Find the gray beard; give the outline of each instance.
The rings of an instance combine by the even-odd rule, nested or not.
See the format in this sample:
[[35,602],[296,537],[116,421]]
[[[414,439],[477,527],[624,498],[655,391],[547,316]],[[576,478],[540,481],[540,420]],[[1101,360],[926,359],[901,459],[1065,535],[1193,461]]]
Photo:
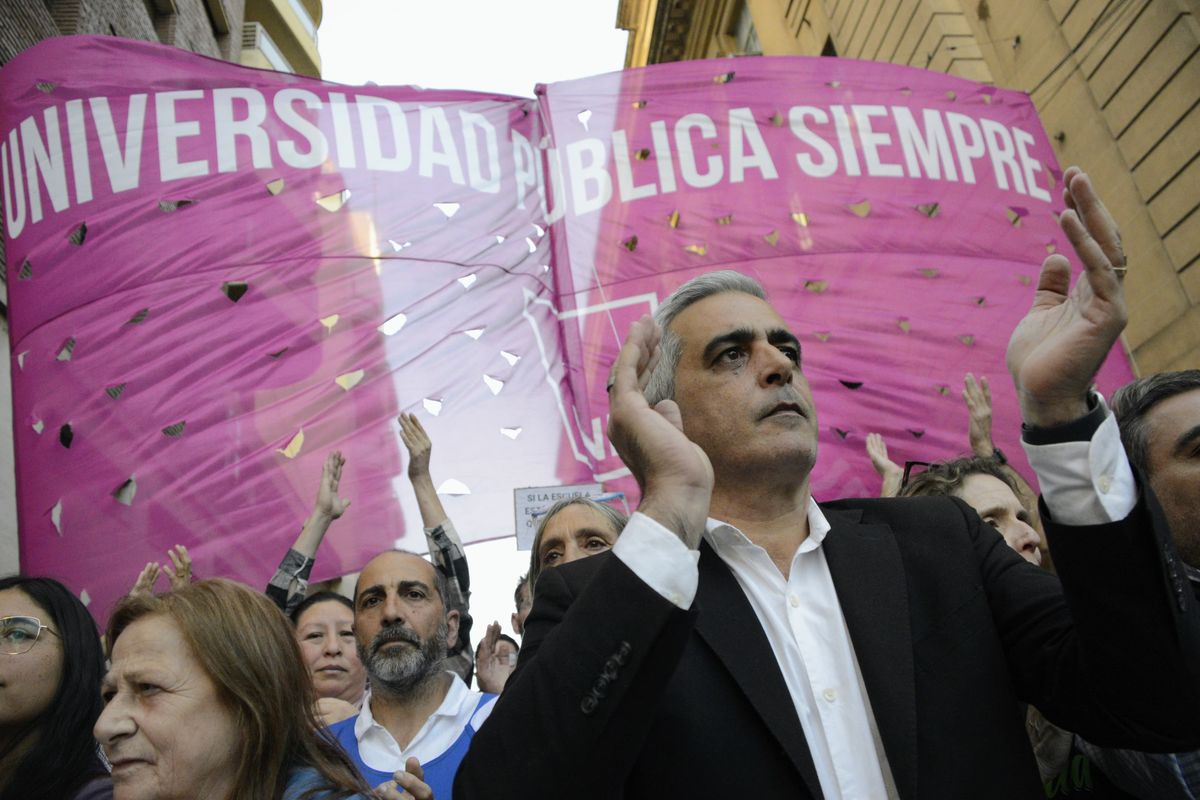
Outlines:
[[[360,642],[357,646],[359,656],[370,678],[370,686],[381,688],[389,694],[405,696],[412,694],[440,671],[441,664],[447,654],[446,638],[448,634],[448,622],[443,618],[434,634],[423,642],[412,630],[396,625],[382,629],[367,647]],[[383,652],[379,649],[382,644],[393,641],[398,638],[416,644],[416,648],[393,648]]]

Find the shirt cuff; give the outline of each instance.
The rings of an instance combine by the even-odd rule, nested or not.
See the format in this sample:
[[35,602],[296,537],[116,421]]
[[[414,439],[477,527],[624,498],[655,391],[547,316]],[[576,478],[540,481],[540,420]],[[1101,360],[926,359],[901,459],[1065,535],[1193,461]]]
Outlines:
[[665,599],[681,609],[689,609],[694,599],[698,585],[698,568],[699,552],[688,548],[674,533],[646,515],[634,512],[613,549],[614,554],[645,583]]
[[1021,441],[1030,464],[1037,475],[1044,501],[1054,519],[1061,524],[1077,526],[1104,524],[1126,518],[1137,504],[1138,490],[1134,476],[1121,442],[1117,422],[1100,399],[1105,416],[1088,440],[1038,444],[1030,443],[1028,435]]

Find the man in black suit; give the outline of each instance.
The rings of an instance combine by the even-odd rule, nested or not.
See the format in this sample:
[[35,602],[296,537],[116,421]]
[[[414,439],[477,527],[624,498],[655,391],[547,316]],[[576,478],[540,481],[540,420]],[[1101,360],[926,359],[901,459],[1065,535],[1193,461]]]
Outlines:
[[549,571],[539,579],[518,669],[457,774],[456,797],[634,797],[1019,798],[1042,793],[1016,700],[1031,701],[1062,726],[1108,740],[1162,748],[1200,742],[1200,700],[1195,673],[1200,636],[1194,599],[1174,592],[1165,575],[1175,555],[1148,496],[1141,501],[1127,462],[1092,464],[1089,440],[1116,433],[1103,402],[1088,393],[1092,378],[1125,323],[1120,277],[1125,266],[1115,225],[1079,169],[1064,174],[1068,206],[1061,223],[1087,270],[1072,293],[1067,259],[1052,255],[1043,265],[1034,306],[1014,333],[1008,353],[1034,462],[1068,462],[1042,478],[1046,524],[1063,585],[1016,556],[963,502],[950,498],[811,502],[809,474],[816,459],[817,423],[797,341],[754,283],[734,273],[715,273],[686,283],[649,318],[635,324],[613,368],[610,437],[642,488],[642,503],[612,552]]

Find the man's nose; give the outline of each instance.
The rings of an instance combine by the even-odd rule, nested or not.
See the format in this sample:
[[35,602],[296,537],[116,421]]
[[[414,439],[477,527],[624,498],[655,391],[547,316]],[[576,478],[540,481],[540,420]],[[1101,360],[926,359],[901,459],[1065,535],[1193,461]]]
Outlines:
[[777,347],[766,342],[758,346],[756,355],[760,362],[760,380],[766,385],[781,385],[790,383],[794,375],[796,364],[789,356]]

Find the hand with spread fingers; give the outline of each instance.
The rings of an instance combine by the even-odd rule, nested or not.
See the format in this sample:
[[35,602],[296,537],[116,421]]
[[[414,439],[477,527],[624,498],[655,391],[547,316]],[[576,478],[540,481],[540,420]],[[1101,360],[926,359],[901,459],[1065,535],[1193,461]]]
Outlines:
[[396,772],[393,779],[382,784],[375,789],[376,795],[383,800],[433,800],[434,796],[431,788],[423,780],[423,770],[417,758],[409,757],[406,762],[405,770]]
[[192,563],[188,552],[185,546],[177,544],[167,552],[172,563],[172,567],[166,570],[172,590],[176,590],[185,587],[191,582],[192,574]]
[[148,562],[141,571],[129,593],[130,596],[147,595],[153,595],[154,586],[157,581],[161,571],[160,565],[155,562]]
[[477,683],[481,691],[496,694],[501,693],[509,677],[515,668],[515,664],[502,661],[497,651],[501,630],[498,622],[494,621],[486,629],[485,636],[479,647],[475,664]]
[[1065,424],[1083,417],[1088,411],[1087,396],[1095,375],[1127,322],[1127,312],[1121,281],[1127,266],[1117,225],[1096,194],[1088,176],[1077,167],[1069,167],[1064,175],[1064,198],[1068,208],[1060,217],[1060,224],[1085,269],[1072,289],[1070,262],[1060,254],[1051,255],[1043,262],[1032,307],[1013,332],[1007,349],[1006,362],[1015,384],[1023,419],[1029,425],[1042,428]]
[[969,411],[969,443],[973,454],[982,457],[991,457],[995,450],[992,438],[992,401],[989,384],[986,376],[981,376],[977,382],[972,373],[967,373],[964,380],[963,397]]
[[679,407],[673,400],[663,400],[652,408],[642,393],[660,358],[661,329],[647,314],[632,325],[617,358],[609,382],[610,417],[608,435],[618,453],[637,481],[642,493],[639,510],[674,532],[691,548],[697,548],[704,529],[714,480],[713,468],[705,452],[684,434]]

